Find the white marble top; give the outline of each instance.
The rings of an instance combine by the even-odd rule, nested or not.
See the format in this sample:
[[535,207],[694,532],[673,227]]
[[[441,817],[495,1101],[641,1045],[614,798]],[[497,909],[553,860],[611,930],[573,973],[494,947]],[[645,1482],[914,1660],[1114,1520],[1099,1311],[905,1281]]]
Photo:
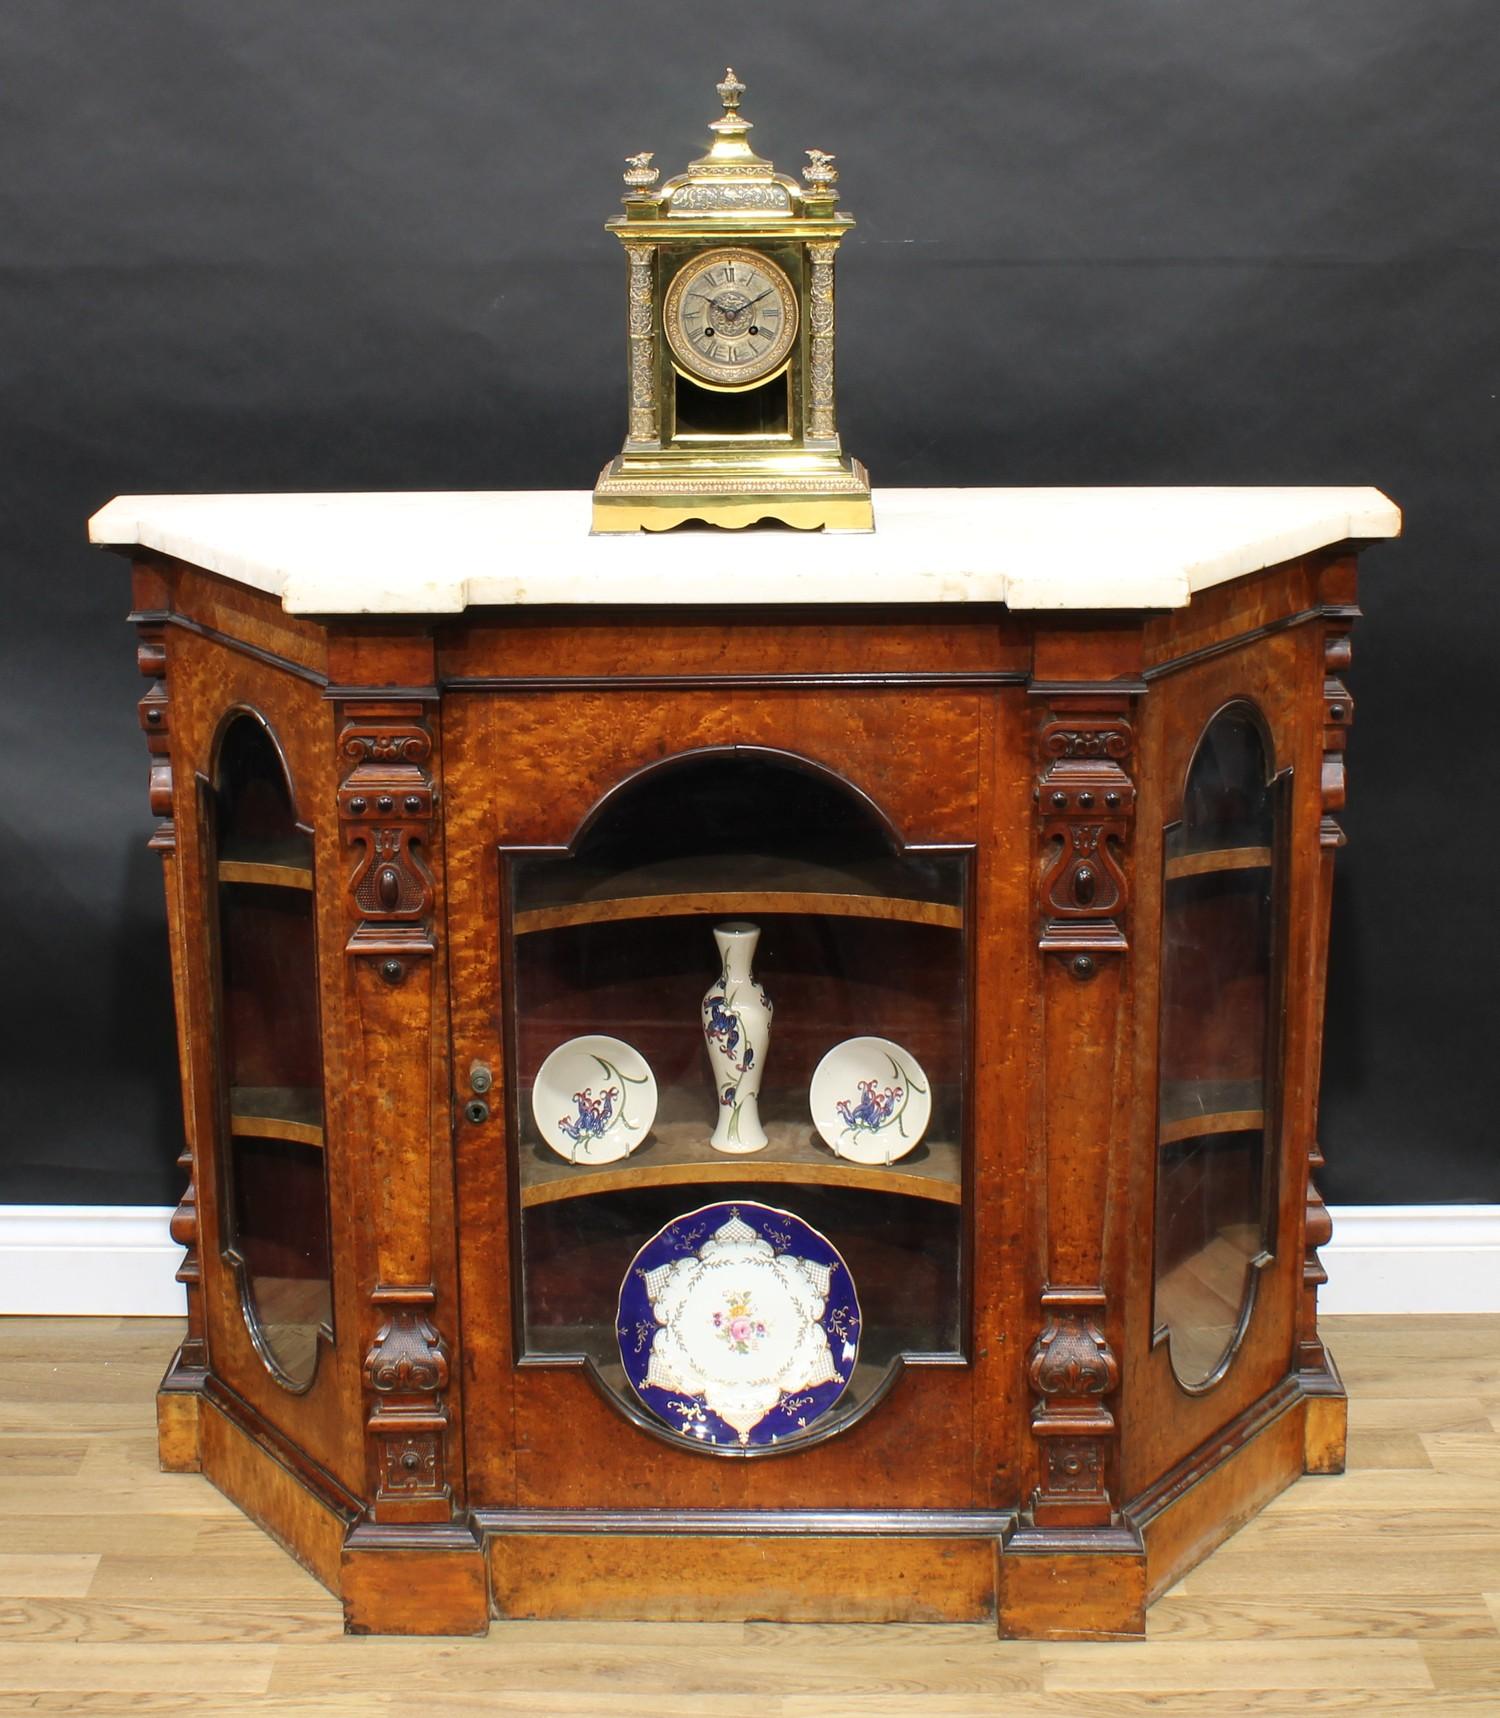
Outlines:
[[476,604],[837,604],[991,602],[1029,610],[1180,608],[1199,590],[1341,541],[1396,536],[1400,510],[1375,488],[1010,489],[876,489],[876,531],[856,534],[686,529],[664,534],[590,535],[590,495],[583,491],[123,496],[111,502],[89,521],[93,544],[152,548],[279,597],[286,612],[301,614],[455,613]]

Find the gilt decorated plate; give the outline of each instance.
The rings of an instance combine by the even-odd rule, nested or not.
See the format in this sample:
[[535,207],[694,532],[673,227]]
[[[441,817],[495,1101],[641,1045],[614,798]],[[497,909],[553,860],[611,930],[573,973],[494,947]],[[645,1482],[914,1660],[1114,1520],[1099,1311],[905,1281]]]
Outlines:
[[828,1239],[792,1213],[744,1200],[701,1207],[672,1220],[642,1247],[627,1270],[620,1290],[617,1335],[625,1373],[636,1394],[653,1414],[689,1442],[744,1452],[798,1437],[834,1406],[848,1385],[857,1357],[861,1316],[853,1279],[838,1251]]
[[878,1036],[861,1036],[842,1041],[825,1055],[814,1072],[809,1093],[812,1118],[820,1135],[837,1156],[865,1165],[886,1165],[906,1155],[919,1143],[931,1119],[931,1084],[916,1057],[899,1045]]
[[532,1091],[532,1109],[538,1130],[549,1147],[569,1162],[600,1166],[628,1156],[645,1139],[654,1121],[658,1099],[656,1080],[644,1057],[626,1042],[603,1034],[576,1037],[556,1047],[539,1067]]

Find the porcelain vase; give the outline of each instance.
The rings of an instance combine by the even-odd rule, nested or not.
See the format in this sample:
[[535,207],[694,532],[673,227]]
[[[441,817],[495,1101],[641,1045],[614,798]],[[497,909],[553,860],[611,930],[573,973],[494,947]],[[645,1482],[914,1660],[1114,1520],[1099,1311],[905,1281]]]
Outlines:
[[702,1005],[703,1028],[719,1104],[718,1120],[710,1142],[714,1149],[729,1154],[749,1154],[763,1149],[769,1142],[758,1113],[758,1100],[770,1035],[773,1007],[751,970],[761,928],[742,921],[717,925],[712,932],[721,958],[721,972],[705,994]]

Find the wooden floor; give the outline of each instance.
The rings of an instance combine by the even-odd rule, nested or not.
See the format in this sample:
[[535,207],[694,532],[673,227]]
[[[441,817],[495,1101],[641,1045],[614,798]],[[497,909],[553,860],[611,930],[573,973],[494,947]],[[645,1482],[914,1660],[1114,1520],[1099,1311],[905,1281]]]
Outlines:
[[963,1718],[983,1714],[1150,1714],[1461,1713],[1500,1718],[1500,1317],[1327,1319],[1324,1326],[1351,1393],[1350,1472],[1301,1481],[1154,1607],[1144,1644],[998,1643],[986,1627],[699,1626],[496,1623],[485,1641],[344,1639],[338,1603],[198,1476],[161,1476],[154,1467],[152,1391],[177,1337],[168,1321],[0,1319],[0,1712],[256,1714],[526,1714],[530,1718],[667,1718]]

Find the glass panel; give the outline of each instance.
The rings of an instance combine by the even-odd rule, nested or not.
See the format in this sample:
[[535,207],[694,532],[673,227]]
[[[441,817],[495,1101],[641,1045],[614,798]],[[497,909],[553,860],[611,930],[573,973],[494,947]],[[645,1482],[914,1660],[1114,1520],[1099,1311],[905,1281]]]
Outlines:
[[252,1333],[274,1369],[293,1387],[306,1388],[316,1369],[318,1334],[331,1326],[331,1288],[321,1148],[286,1140],[236,1136],[232,1139],[233,1223],[236,1254],[243,1264]]
[[1268,1254],[1268,1131],[1274,1110],[1279,992],[1273,987],[1280,784],[1272,781],[1258,719],[1247,706],[1231,706],[1208,725],[1189,769],[1182,820],[1166,830],[1163,927],[1156,1240],[1158,1325],[1166,1325],[1173,1368],[1184,1387],[1205,1389],[1226,1367],[1249,1309],[1256,1267]]
[[[716,754],[648,773],[615,794],[568,857],[518,855],[510,860],[513,1110],[523,1224],[521,1303],[525,1351],[534,1356],[587,1356],[632,1416],[663,1419],[660,1402],[631,1388],[621,1354],[621,1289],[639,1250],[670,1223],[709,1205],[786,1211],[827,1239],[849,1269],[861,1314],[861,1334],[838,1401],[800,1423],[780,1408],[779,1448],[822,1435],[864,1406],[897,1355],[955,1354],[960,1346],[960,1219],[967,1043],[964,938],[966,854],[898,851],[881,820],[850,787],[768,754]],[[871,1065],[830,1063],[823,1113],[841,1150],[835,1153],[814,1124],[809,1087],[827,1054],[850,1039],[884,1039]],[[586,1046],[578,1072],[555,1084],[577,1038],[624,1044],[633,1057]],[[654,1086],[655,1120],[624,1149],[622,1132]],[[768,1020],[741,984],[754,982],[772,1006]]]
[[226,1254],[239,1271],[246,1322],[273,1376],[290,1389],[306,1389],[315,1374],[319,1331],[331,1335],[331,1294],[310,837],[296,827],[285,774],[271,738],[257,719],[243,715],[229,724],[221,748],[214,808],[219,914],[219,1030],[228,1136],[225,1164]]

